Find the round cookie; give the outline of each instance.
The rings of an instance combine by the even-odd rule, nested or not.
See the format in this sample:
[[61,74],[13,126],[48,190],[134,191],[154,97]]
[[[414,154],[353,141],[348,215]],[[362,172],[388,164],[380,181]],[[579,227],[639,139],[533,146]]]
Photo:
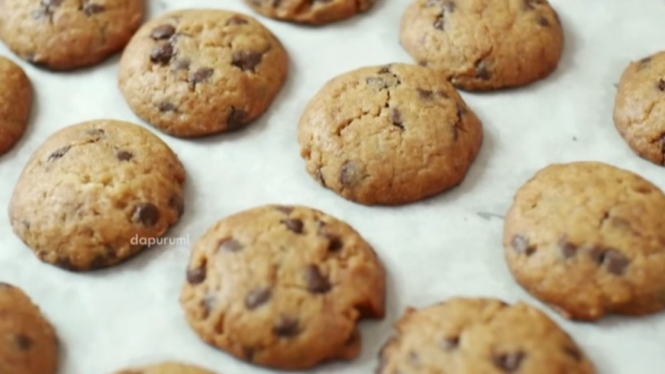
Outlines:
[[115,373],[116,374],[214,374],[214,373],[205,369],[196,366],[174,362],[166,362],[157,364],[141,367],[122,370]]
[[659,165],[665,165],[665,52],[661,52],[654,55],[632,63],[626,68],[619,84],[615,100],[614,119],[616,128],[629,145],[639,156]]
[[32,156],[19,179],[10,202],[10,220],[14,231],[36,254],[43,261],[71,271],[82,271],[108,267],[119,263],[139,252],[148,239],[161,237],[179,218],[183,211],[183,187],[185,173],[177,157],[165,143],[148,131],[130,123],[106,120],[97,120],[67,127],[54,134],[43,143]]
[[305,369],[327,360],[355,358],[361,349],[361,338],[357,323],[362,318],[384,318],[385,272],[373,249],[350,226],[322,212],[304,207],[277,206],[269,205],[238,213],[218,222],[194,245],[181,300],[189,324],[204,341],[248,362],[277,369]]
[[607,313],[638,315],[655,312],[665,308],[665,215],[665,195],[654,185],[633,173],[598,162],[579,162],[575,163],[552,165],[540,171],[517,192],[512,206],[506,217],[503,244],[508,265],[516,279],[524,288],[568,318],[583,320],[597,320]]
[[369,10],[373,5],[375,0],[265,0],[243,0],[256,11],[266,16],[277,19],[294,22],[316,25],[324,24],[349,18],[356,14]]
[[39,309],[21,289],[0,281],[0,373],[13,374],[55,374],[57,370],[58,344],[54,329],[41,313]]
[[547,0],[416,0],[406,11],[402,19],[400,37],[401,43],[410,55],[422,65],[445,72],[453,84],[459,88],[474,91],[481,91],[526,85],[545,77],[555,70],[562,54],[564,37],[559,18]]
[[10,60],[0,56],[0,95],[0,155],[4,154],[14,147],[25,131],[29,119],[32,106],[32,89],[29,79],[21,68]]
[[94,65],[124,47],[141,23],[144,11],[144,0],[0,0],[0,37],[14,53],[29,62],[55,70],[67,70]]
[[119,84],[126,100],[136,114],[149,123],[169,134],[182,137],[202,136],[237,129],[249,123],[265,112],[278,93],[286,78],[288,67],[288,56],[278,39],[267,29],[251,17],[233,12],[218,10],[182,10],[165,14],[146,23],[135,35],[125,50],[120,63]]
[[508,373],[569,374],[595,374],[593,366],[569,335],[541,311],[524,303],[520,303],[510,306],[496,299],[472,298],[454,298],[445,302],[418,310],[409,308],[396,324],[397,334],[388,341],[380,352],[380,364],[375,374],[409,373],[414,374],[504,374]]
[[414,65],[396,64],[380,67],[366,67],[342,75],[327,83],[310,102],[300,120],[298,134],[302,157],[306,160],[307,171],[322,185],[350,200],[367,205],[379,204],[392,205],[408,203],[431,196],[455,186],[461,182],[479,150],[483,136],[482,125],[442,73]]

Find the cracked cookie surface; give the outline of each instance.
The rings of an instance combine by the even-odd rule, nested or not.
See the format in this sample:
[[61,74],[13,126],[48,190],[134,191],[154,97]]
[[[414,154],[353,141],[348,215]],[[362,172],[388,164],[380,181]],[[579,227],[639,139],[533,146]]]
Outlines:
[[373,249],[348,225],[319,211],[304,207],[267,205],[236,214],[218,222],[194,245],[181,298],[188,322],[204,341],[248,362],[277,369],[305,369],[324,361],[355,358],[361,350],[361,339],[357,321],[364,318],[380,318],[384,317],[385,272]]
[[376,0],[243,0],[257,12],[269,17],[282,20],[316,25],[329,23],[349,18],[356,14],[369,10],[373,5]]
[[563,50],[564,38],[559,18],[547,0],[416,0],[403,15],[400,36],[401,44],[414,59],[424,66],[443,71],[455,86],[464,90],[480,91],[522,86],[543,78],[556,69]]
[[40,310],[23,291],[16,287],[0,281],[0,373],[13,374],[55,374],[57,370],[58,344],[55,332],[52,326],[42,314]]
[[638,315],[656,312],[665,308],[665,216],[665,195],[657,187],[636,174],[603,163],[589,162],[552,165],[540,171],[517,192],[513,205],[506,217],[503,243],[509,268],[519,283],[535,296],[568,318],[583,320],[596,320],[608,313]]
[[24,72],[21,67],[10,60],[0,56],[0,99],[0,155],[4,154],[14,147],[24,133],[28,123],[31,111],[33,97],[31,84],[29,79]]
[[144,0],[0,0],[0,37],[14,53],[29,62],[55,70],[68,70],[93,65],[103,60],[110,55],[124,47],[140,24],[144,13]]
[[146,239],[160,237],[178,220],[184,209],[183,197],[184,171],[177,157],[165,143],[144,128],[126,122],[99,120],[70,126],[52,135],[35,151],[17,182],[10,204],[10,221],[15,234],[25,242],[42,261],[73,271],[92,270],[118,264],[142,250]]
[[614,120],[616,128],[636,154],[658,165],[665,165],[665,52],[661,52],[632,63],[625,70],[620,81],[615,99]]
[[116,374],[215,374],[212,372],[207,370],[193,365],[174,362],[165,362],[163,363],[155,364],[147,366],[126,369],[113,373]]
[[288,68],[288,56],[278,39],[267,29],[251,17],[242,14],[217,10],[182,10],[167,13],[145,24],[132,39],[123,54],[120,65],[119,81],[120,87],[129,105],[138,116],[168,134],[184,137],[203,136],[238,129],[251,122],[267,110],[285,81]]
[[480,149],[483,136],[482,125],[443,74],[415,65],[395,64],[393,65],[361,68],[335,78],[326,84],[309,103],[299,122],[298,138],[307,170],[320,184],[353,201],[368,205],[379,204],[389,205],[413,202],[452,188],[461,182]]
[[546,315],[534,307],[521,303],[510,306],[499,300],[482,298],[453,298],[442,303],[418,310],[410,307],[396,324],[397,334],[386,343],[380,353],[380,364],[375,374],[409,373],[414,374],[504,374],[508,373],[571,374],[591,374],[595,372],[593,366],[570,336]]

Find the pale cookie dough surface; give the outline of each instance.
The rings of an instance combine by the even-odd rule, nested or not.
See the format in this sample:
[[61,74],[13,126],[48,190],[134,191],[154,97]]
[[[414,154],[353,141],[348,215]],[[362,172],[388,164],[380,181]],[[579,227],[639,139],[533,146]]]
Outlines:
[[416,0],[403,14],[400,36],[401,44],[414,59],[423,66],[443,71],[455,86],[465,90],[480,91],[522,86],[543,78],[556,69],[563,50],[564,38],[559,18],[546,0]]
[[361,350],[360,331],[356,325],[359,319],[384,317],[385,272],[373,249],[348,225],[319,211],[304,207],[276,206],[263,206],[233,215],[217,223],[194,245],[181,300],[189,324],[204,341],[248,362],[277,369],[305,369],[327,360],[355,358]]
[[89,66],[97,63],[124,47],[140,24],[144,13],[144,0],[0,0],[0,37],[15,54],[28,61],[55,70],[65,70]]
[[54,329],[42,314],[38,308],[23,291],[16,287],[0,281],[0,373],[7,374],[56,374],[58,362],[58,344]]
[[113,373],[115,374],[215,374],[215,373],[199,367],[188,364],[173,362],[166,362],[147,366],[126,369]]
[[91,270],[115,265],[138,253],[144,246],[144,239],[161,237],[179,219],[184,207],[183,197],[184,171],[177,157],[165,143],[144,128],[126,122],[99,120],[66,127],[49,137],[33,154],[17,183],[10,204],[10,220],[15,234],[25,242],[42,261],[73,271]]
[[126,100],[135,113],[147,122],[169,134],[182,137],[203,136],[238,129],[251,122],[265,112],[276,96],[286,79],[288,68],[288,55],[277,38],[267,29],[251,17],[238,13],[219,10],[181,10],[166,13],[144,24],[125,49],[120,63],[119,84]]
[[396,373],[427,374],[591,374],[595,373],[593,366],[570,336],[542,312],[524,303],[520,303],[510,306],[496,299],[472,298],[453,298],[442,303],[418,310],[409,308],[396,324],[397,334],[389,340],[380,353],[380,365],[375,374],[392,374]]
[[625,70],[619,84],[615,100],[614,119],[616,128],[629,145],[639,156],[659,165],[665,165],[665,52],[661,52],[632,63]]
[[243,0],[256,11],[266,16],[287,21],[318,25],[324,24],[349,18],[361,12],[368,11],[373,5],[376,0]]
[[665,308],[665,217],[665,195],[654,185],[637,175],[602,163],[581,162],[568,164],[554,164],[540,171],[518,191],[513,204],[505,219],[504,244],[506,258],[511,271],[519,283],[535,296],[569,318],[584,320],[596,320],[608,313],[638,315],[656,312]]
[[24,133],[30,117],[33,97],[31,83],[21,67],[10,60],[0,56],[0,156],[14,147]]
[[305,159],[307,171],[323,186],[350,200],[369,205],[378,204],[391,205],[408,203],[428,197],[456,186],[463,180],[482,143],[483,132],[481,123],[442,73],[414,65],[397,64],[362,68],[337,77],[326,84],[309,103],[300,120],[298,131],[301,155]]

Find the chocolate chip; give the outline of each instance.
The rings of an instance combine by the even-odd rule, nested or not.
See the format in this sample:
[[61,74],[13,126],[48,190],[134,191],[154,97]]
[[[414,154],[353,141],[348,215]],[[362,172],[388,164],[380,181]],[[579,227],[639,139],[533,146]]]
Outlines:
[[233,130],[238,129],[243,126],[246,122],[247,118],[247,112],[241,109],[238,109],[234,107],[230,107],[230,112],[227,118],[227,125],[228,129]]
[[581,362],[583,358],[583,356],[581,352],[578,348],[574,347],[566,346],[568,347],[564,347],[564,351],[567,355],[571,357],[576,361]]
[[545,27],[549,27],[550,25],[550,23],[548,19],[542,15],[539,15],[536,20],[539,25]]
[[65,146],[58,149],[49,155],[51,156],[48,157],[48,161],[53,161],[57,160],[61,158],[71,149],[70,145],[66,146]]
[[494,365],[500,369],[505,372],[511,373],[517,371],[520,367],[523,360],[525,356],[524,352],[520,352],[515,353],[503,354],[495,356],[493,360]]
[[608,249],[604,254],[602,263],[607,269],[611,273],[617,275],[623,275],[630,263],[629,259],[625,257],[622,253],[617,250],[613,249]]
[[559,242],[559,246],[561,250],[562,255],[563,255],[565,259],[573,257],[577,252],[577,247],[571,243],[567,241],[564,236]]
[[456,349],[459,345],[460,340],[458,336],[453,336],[455,337],[444,337],[441,341],[441,346],[444,350],[449,351]]
[[90,16],[94,14],[100,13],[105,11],[105,7],[102,5],[88,3],[84,5],[83,9],[84,13],[88,16]]
[[245,19],[239,16],[233,16],[233,17],[229,19],[226,23],[226,26],[237,25],[243,25],[248,24],[248,21]]
[[281,220],[281,223],[285,225],[288,229],[295,233],[299,234],[303,234],[304,225],[303,221],[299,219],[283,219],[285,220]]
[[172,71],[188,70],[190,66],[191,62],[188,58],[182,58],[177,60],[172,64]]
[[116,152],[116,158],[121,161],[128,161],[132,159],[133,158],[133,154],[131,152],[123,150],[120,150]]
[[242,250],[243,249],[243,245],[238,241],[234,239],[230,238],[222,240],[219,244],[218,247],[219,252],[220,251],[229,252],[238,252]]
[[299,321],[295,318],[285,316],[281,316],[279,320],[274,324],[273,329],[273,334],[279,337],[286,338],[297,336],[300,332]]
[[158,104],[158,110],[163,113],[169,112],[173,112],[176,109],[174,104],[170,102],[166,101],[163,101]]
[[482,80],[488,80],[491,78],[491,74],[486,65],[484,61],[483,62],[482,60],[477,63],[475,67],[476,73],[476,77]]
[[659,81],[657,86],[660,91],[665,91],[665,81],[662,77]]
[[400,110],[395,108],[391,113],[390,120],[392,124],[393,125],[403,130],[404,128],[401,114]]
[[172,58],[174,54],[174,47],[170,44],[162,44],[155,47],[152,51],[150,56],[150,60],[154,63],[158,63],[162,65],[168,64]]
[[175,34],[176,30],[177,29],[173,26],[168,24],[164,24],[164,25],[157,26],[157,27],[153,29],[150,35],[151,38],[155,40],[163,40],[168,39]]
[[290,206],[278,206],[274,209],[280,212],[288,215],[292,213],[294,209],[294,207]]
[[429,100],[433,98],[433,91],[421,89],[422,88],[419,88],[417,89],[420,99],[425,100]]
[[245,298],[245,305],[248,310],[252,310],[266,303],[271,297],[272,291],[268,288],[256,288],[248,293]]
[[350,161],[346,161],[342,166],[340,174],[340,183],[346,188],[352,188],[359,184],[362,180],[362,173],[360,169],[355,162]]
[[332,252],[336,252],[340,251],[343,247],[343,243],[341,239],[339,237],[332,235],[327,235],[327,236],[329,240],[328,251]]
[[173,195],[169,200],[168,205],[171,209],[175,210],[179,218],[180,217],[184,214],[184,202],[183,198],[179,195]]
[[203,265],[197,268],[193,269],[188,269],[186,275],[188,283],[192,285],[196,285],[201,283],[206,280],[207,270],[205,263]]
[[332,286],[329,281],[325,276],[321,274],[320,270],[314,265],[309,265],[305,267],[304,277],[307,284],[307,288],[310,292],[315,293],[326,293],[331,290]]
[[15,344],[18,349],[22,351],[27,351],[31,348],[33,343],[31,339],[28,336],[21,334],[15,336],[14,341]]
[[381,67],[379,71],[378,70],[378,74],[387,74],[391,73],[391,65],[389,65]]
[[205,68],[200,68],[194,72],[190,74],[189,78],[189,82],[195,85],[206,81],[213,75],[214,71],[212,68],[207,68],[203,67]]
[[75,265],[74,265],[68,257],[60,257],[55,260],[54,265],[60,268],[71,271],[75,271],[79,268]]
[[262,60],[263,54],[253,51],[242,50],[234,52],[232,59],[232,65],[237,67],[244,71],[250,71],[254,72],[256,67],[260,64]]
[[210,313],[214,306],[216,302],[216,298],[213,294],[208,294],[201,302],[201,306],[203,310],[203,316],[206,320],[210,315]]
[[440,30],[444,30],[445,23],[443,14],[441,14],[437,16],[433,24],[433,27],[436,29]]
[[525,254],[528,256],[532,255],[536,249],[535,247],[531,246],[528,239],[520,235],[514,235],[511,241],[511,245],[515,251],[521,254]]
[[139,203],[134,209],[132,217],[132,221],[136,223],[140,223],[147,227],[152,227],[159,221],[160,215],[159,209],[155,205],[151,203]]

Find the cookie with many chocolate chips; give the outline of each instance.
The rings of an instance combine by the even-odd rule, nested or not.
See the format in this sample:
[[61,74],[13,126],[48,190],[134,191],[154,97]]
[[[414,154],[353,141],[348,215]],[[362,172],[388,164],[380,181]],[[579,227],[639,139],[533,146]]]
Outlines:
[[58,344],[54,328],[49,323],[38,308],[23,291],[16,287],[0,281],[0,373],[7,374],[56,374],[58,362]]
[[614,120],[616,128],[632,149],[640,156],[658,165],[665,165],[665,52],[661,52],[636,62],[631,63],[625,70],[619,84],[616,96],[614,112]]
[[380,318],[384,317],[385,272],[373,249],[348,225],[319,211],[304,207],[282,206],[263,206],[233,215],[217,223],[194,245],[180,301],[190,325],[204,341],[248,362],[277,369],[305,369],[327,360],[355,358],[361,349],[361,338],[357,323],[361,318]]
[[546,0],[416,0],[406,11],[402,19],[400,38],[403,46],[412,57],[424,66],[443,71],[458,88],[475,91],[480,91],[525,85],[545,77],[555,70],[561,57],[564,41],[562,28],[557,14]]
[[97,120],[67,127],[52,135],[33,154],[17,183],[10,204],[10,220],[14,231],[34,252],[43,261],[71,271],[82,271],[102,268],[117,264],[138,253],[149,239],[161,237],[178,220],[183,211],[183,195],[184,171],[177,157],[165,143],[148,131],[130,123],[105,120]]
[[266,16],[282,20],[317,25],[324,24],[349,18],[357,14],[369,10],[373,5],[376,0],[243,0],[256,11]]
[[0,0],[0,38],[20,57],[32,63],[56,70],[65,70],[94,65],[125,46],[140,24],[144,13],[144,0]]
[[665,308],[665,218],[665,195],[657,187],[636,174],[596,161],[552,165],[540,171],[518,191],[513,204],[505,219],[504,244],[506,258],[510,269],[517,280],[524,288],[568,318],[583,320],[596,320],[608,313],[639,315],[656,312]]
[[266,111],[286,79],[288,67],[288,56],[278,39],[268,30],[254,19],[245,15],[221,10],[182,10],[165,14],[145,24],[135,35],[123,54],[120,66],[119,84],[127,102],[138,116],[168,134],[183,137],[201,136],[238,129],[249,123]]
[[322,185],[350,200],[364,204],[402,204],[420,200],[456,186],[463,180],[481,145],[483,136],[481,123],[442,73],[414,65],[397,64],[363,68],[342,75],[329,82],[310,102],[300,120],[298,134],[302,157],[306,160],[307,171]]
[[127,369],[116,372],[113,374],[214,374],[214,373],[205,369],[196,366],[174,362],[165,362],[163,363],[155,364],[146,366]]
[[0,156],[14,147],[25,131],[29,119],[32,106],[32,87],[29,79],[21,68],[12,61],[0,56]]
[[595,374],[593,366],[569,335],[541,311],[524,303],[520,303],[510,306],[497,299],[473,298],[453,298],[442,303],[418,310],[410,307],[396,324],[397,334],[388,341],[381,350],[379,367],[375,374],[409,373],[414,374],[505,374],[511,373],[565,374]]

